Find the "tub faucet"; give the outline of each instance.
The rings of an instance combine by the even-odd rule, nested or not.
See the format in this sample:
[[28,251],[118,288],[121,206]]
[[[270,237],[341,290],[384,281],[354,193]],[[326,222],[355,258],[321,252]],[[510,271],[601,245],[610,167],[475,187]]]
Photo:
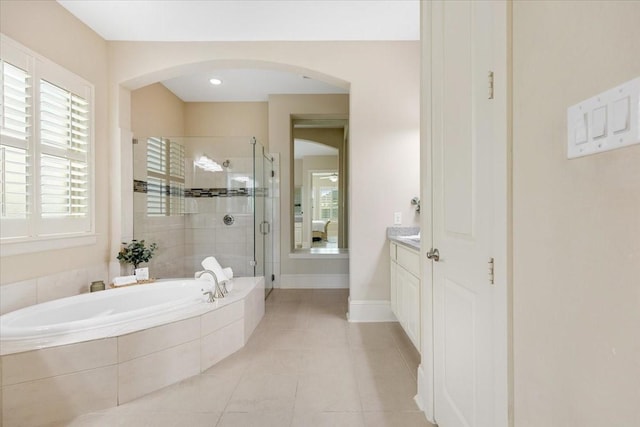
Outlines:
[[208,291],[202,293],[208,296],[208,302],[212,303],[218,298],[224,298],[224,294],[220,287],[217,277],[213,271],[209,270],[205,270],[196,273],[195,277],[196,279],[200,278],[203,274],[210,274],[213,279],[214,283],[214,287],[213,291]]

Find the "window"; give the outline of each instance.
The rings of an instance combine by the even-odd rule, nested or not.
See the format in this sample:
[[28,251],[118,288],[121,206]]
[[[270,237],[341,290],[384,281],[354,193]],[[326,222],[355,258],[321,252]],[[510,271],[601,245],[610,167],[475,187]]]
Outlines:
[[339,208],[338,201],[338,196],[339,190],[335,187],[319,187],[319,204],[320,212],[319,219],[324,220],[338,221],[338,212]]
[[0,55],[0,212],[2,243],[39,241],[44,239],[79,236],[93,234],[92,169],[93,125],[93,86],[79,77],[2,36]]
[[183,145],[165,138],[147,138],[147,216],[175,216],[184,214],[184,178],[185,174],[184,159],[185,151]]

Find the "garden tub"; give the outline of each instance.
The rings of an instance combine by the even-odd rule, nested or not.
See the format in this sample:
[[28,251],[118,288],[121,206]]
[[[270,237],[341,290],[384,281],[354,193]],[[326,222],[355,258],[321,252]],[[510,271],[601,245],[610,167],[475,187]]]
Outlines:
[[203,372],[244,346],[264,315],[264,277],[241,277],[233,279],[233,288],[226,296],[211,303],[207,302],[202,290],[209,290],[210,282],[191,279],[178,279],[114,289],[56,300],[28,307],[0,316],[0,374],[2,424],[6,427],[17,425],[65,425],[79,415],[119,405]]

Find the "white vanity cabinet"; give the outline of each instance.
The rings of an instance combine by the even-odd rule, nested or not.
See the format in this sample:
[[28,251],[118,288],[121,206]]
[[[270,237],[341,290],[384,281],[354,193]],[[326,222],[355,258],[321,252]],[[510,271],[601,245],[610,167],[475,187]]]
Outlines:
[[418,351],[420,351],[420,290],[419,267],[419,252],[403,245],[390,241],[390,258],[391,308],[393,312]]

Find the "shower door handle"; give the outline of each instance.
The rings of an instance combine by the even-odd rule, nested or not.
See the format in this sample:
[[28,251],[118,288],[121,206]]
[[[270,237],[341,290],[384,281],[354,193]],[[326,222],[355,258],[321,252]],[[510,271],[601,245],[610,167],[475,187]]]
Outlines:
[[260,223],[260,230],[261,234],[266,235],[270,233],[270,223],[266,221],[264,221]]

